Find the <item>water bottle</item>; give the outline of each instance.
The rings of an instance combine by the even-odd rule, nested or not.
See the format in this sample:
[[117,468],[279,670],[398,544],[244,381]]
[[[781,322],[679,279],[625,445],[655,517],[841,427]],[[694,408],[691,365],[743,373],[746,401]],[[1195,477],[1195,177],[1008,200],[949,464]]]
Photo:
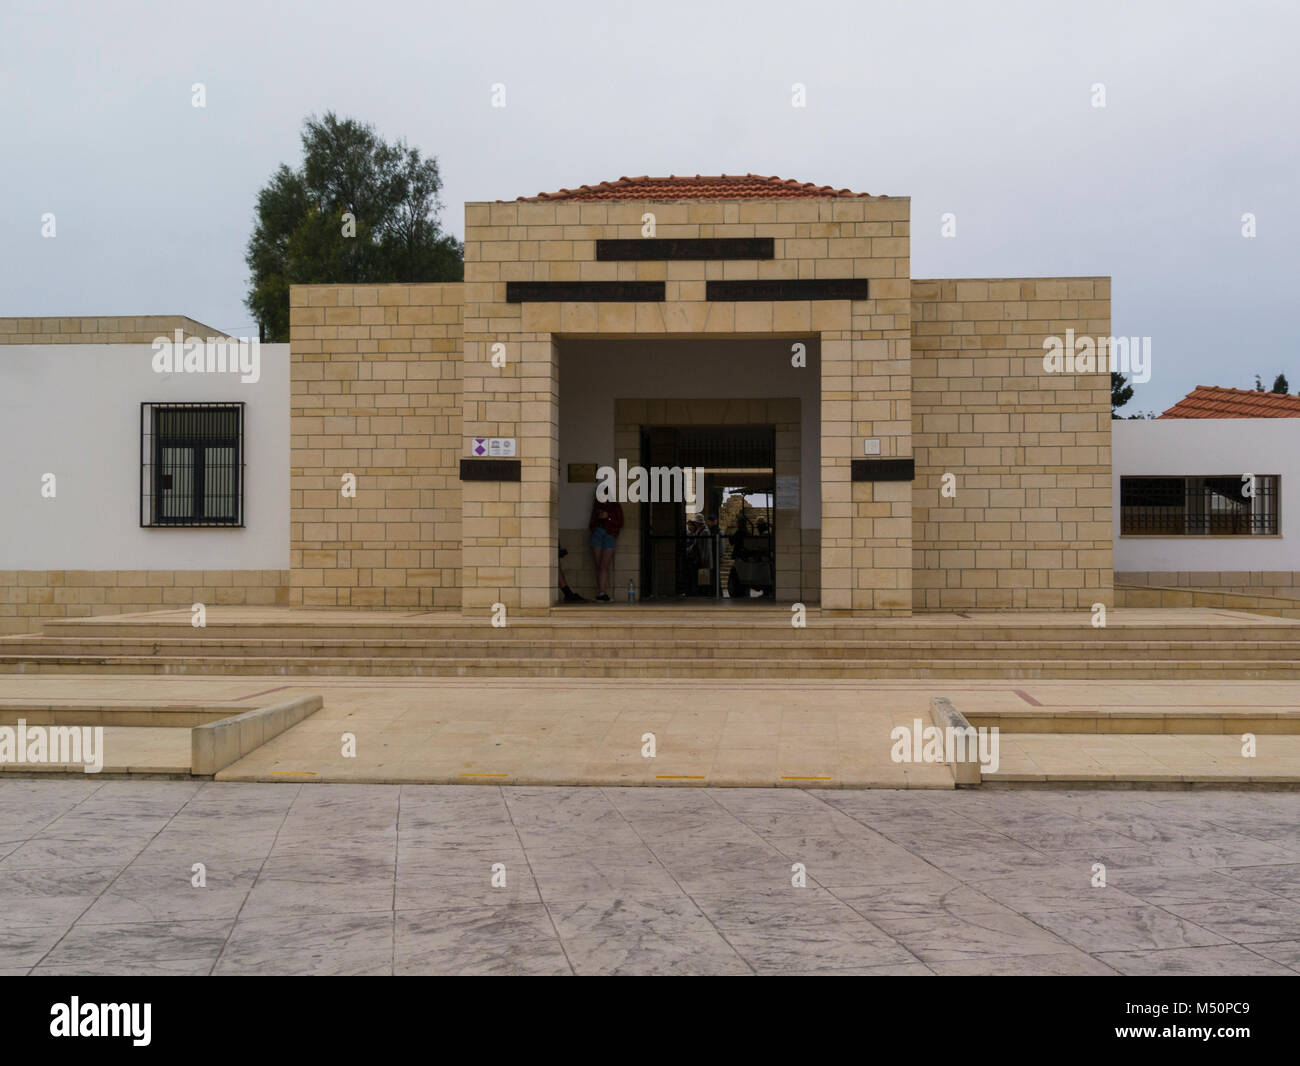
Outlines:
[[635,602],[636,596],[635,584],[633,579],[629,578],[627,589],[627,601],[631,603]]

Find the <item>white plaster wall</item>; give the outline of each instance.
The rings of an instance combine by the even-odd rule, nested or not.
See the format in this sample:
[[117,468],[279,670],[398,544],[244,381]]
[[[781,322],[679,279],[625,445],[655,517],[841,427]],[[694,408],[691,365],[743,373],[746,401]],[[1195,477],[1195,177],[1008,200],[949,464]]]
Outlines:
[[[1279,418],[1275,419],[1190,419],[1114,420],[1112,424],[1115,571],[1300,571],[1300,419]],[[1219,476],[1246,473],[1280,475],[1280,537],[1120,537],[1120,476],[1125,475]]]
[[[617,464],[614,452],[614,400],[619,399],[668,399],[689,398],[750,399],[798,397],[801,401],[801,454],[800,503],[803,529],[820,526],[820,349],[817,340],[807,341],[807,366],[798,369],[790,364],[794,339],[598,340],[562,340],[559,352],[559,384],[560,528],[585,528],[591,513],[592,485],[568,485],[568,463]],[[635,465],[640,456],[622,456]]]
[[[261,375],[258,383],[241,383],[237,374],[156,374],[151,365],[153,351],[150,345],[0,345],[0,570],[95,569],[289,569],[289,345],[260,345]],[[165,529],[140,527],[140,403],[147,401],[206,401],[245,402],[245,527],[237,529]],[[41,496],[42,474],[55,473],[58,494],[50,500]]]

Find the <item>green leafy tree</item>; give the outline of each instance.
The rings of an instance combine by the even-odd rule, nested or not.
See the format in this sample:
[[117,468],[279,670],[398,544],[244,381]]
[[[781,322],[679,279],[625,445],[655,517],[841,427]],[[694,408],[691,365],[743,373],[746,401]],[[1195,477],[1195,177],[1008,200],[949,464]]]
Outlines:
[[441,230],[441,179],[437,162],[402,142],[384,143],[372,126],[328,113],[319,119],[312,116],[305,121],[302,134],[303,162],[297,170],[281,164],[257,196],[255,227],[247,245],[246,260],[252,274],[245,304],[255,317],[266,342],[283,342],[289,339],[289,286],[296,283],[413,283],[463,280],[463,246]]
[[1285,395],[1289,393],[1289,384],[1285,374],[1279,373],[1275,379],[1271,391],[1272,393]]
[[1134,391],[1132,386],[1127,384],[1127,380],[1122,373],[1111,371],[1112,418],[1121,418],[1116,412],[1132,398]]

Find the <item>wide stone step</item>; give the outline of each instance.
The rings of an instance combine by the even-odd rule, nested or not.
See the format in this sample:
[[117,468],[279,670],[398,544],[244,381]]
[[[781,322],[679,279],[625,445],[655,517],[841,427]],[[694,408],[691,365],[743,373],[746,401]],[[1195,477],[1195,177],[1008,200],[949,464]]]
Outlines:
[[[218,638],[198,641],[174,638],[107,637],[103,638],[44,637],[0,640],[0,661],[50,655],[103,657],[128,656],[210,658],[426,658],[583,658],[598,650],[601,657],[704,660],[746,659],[758,649],[747,639],[604,640],[596,650],[582,641],[554,635],[547,639],[505,641],[480,638],[440,641],[423,639],[389,640]],[[1300,661],[1300,641],[1236,642],[1211,641],[953,640],[788,640],[760,645],[765,653],[808,659],[881,660],[908,658],[989,658],[1003,660],[1079,659],[1244,660]]]
[[468,620],[453,624],[331,623],[327,622],[231,624],[212,622],[200,629],[185,622],[112,622],[111,617],[89,620],[60,620],[44,624],[44,635],[71,638],[179,639],[202,642],[227,639],[392,641],[413,640],[440,642],[479,638],[496,642],[558,640],[603,645],[606,641],[681,639],[742,639],[752,644],[780,644],[790,640],[815,643],[831,640],[860,641],[1047,641],[1062,640],[1104,643],[1111,641],[1208,641],[1233,644],[1300,640],[1300,624],[1234,624],[1226,617],[1224,625],[1202,623],[1093,627],[1081,613],[1078,625],[1049,625],[925,624],[910,620],[839,623],[820,620],[800,629],[785,623],[719,617],[718,623],[706,625],[692,619],[674,623],[625,622],[614,618],[606,625],[520,618],[503,628]]
[[242,657],[46,655],[12,656],[0,659],[0,674],[77,673],[195,675],[409,676],[796,678],[861,678],[1134,679],[1280,680],[1300,678],[1300,663],[1293,660],[1242,660],[1064,659],[1032,661],[1015,660],[915,658],[895,660],[761,658],[718,660],[619,658],[598,654],[587,657],[365,657]]

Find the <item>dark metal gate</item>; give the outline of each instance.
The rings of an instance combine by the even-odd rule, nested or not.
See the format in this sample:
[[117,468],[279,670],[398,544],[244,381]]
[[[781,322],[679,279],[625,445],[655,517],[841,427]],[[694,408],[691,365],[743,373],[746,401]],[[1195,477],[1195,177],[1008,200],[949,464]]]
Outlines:
[[[775,459],[775,431],[772,425],[735,426],[643,427],[641,433],[641,465],[645,468],[699,468],[706,472],[702,482],[695,485],[696,500],[692,506],[684,500],[650,502],[641,506],[641,597],[656,600],[687,598],[773,598],[775,587],[775,515],[772,496]],[[753,486],[758,494],[766,493],[766,507],[747,506],[745,493],[733,491],[728,506],[724,492]],[[726,520],[711,528],[707,519],[727,505]]]

